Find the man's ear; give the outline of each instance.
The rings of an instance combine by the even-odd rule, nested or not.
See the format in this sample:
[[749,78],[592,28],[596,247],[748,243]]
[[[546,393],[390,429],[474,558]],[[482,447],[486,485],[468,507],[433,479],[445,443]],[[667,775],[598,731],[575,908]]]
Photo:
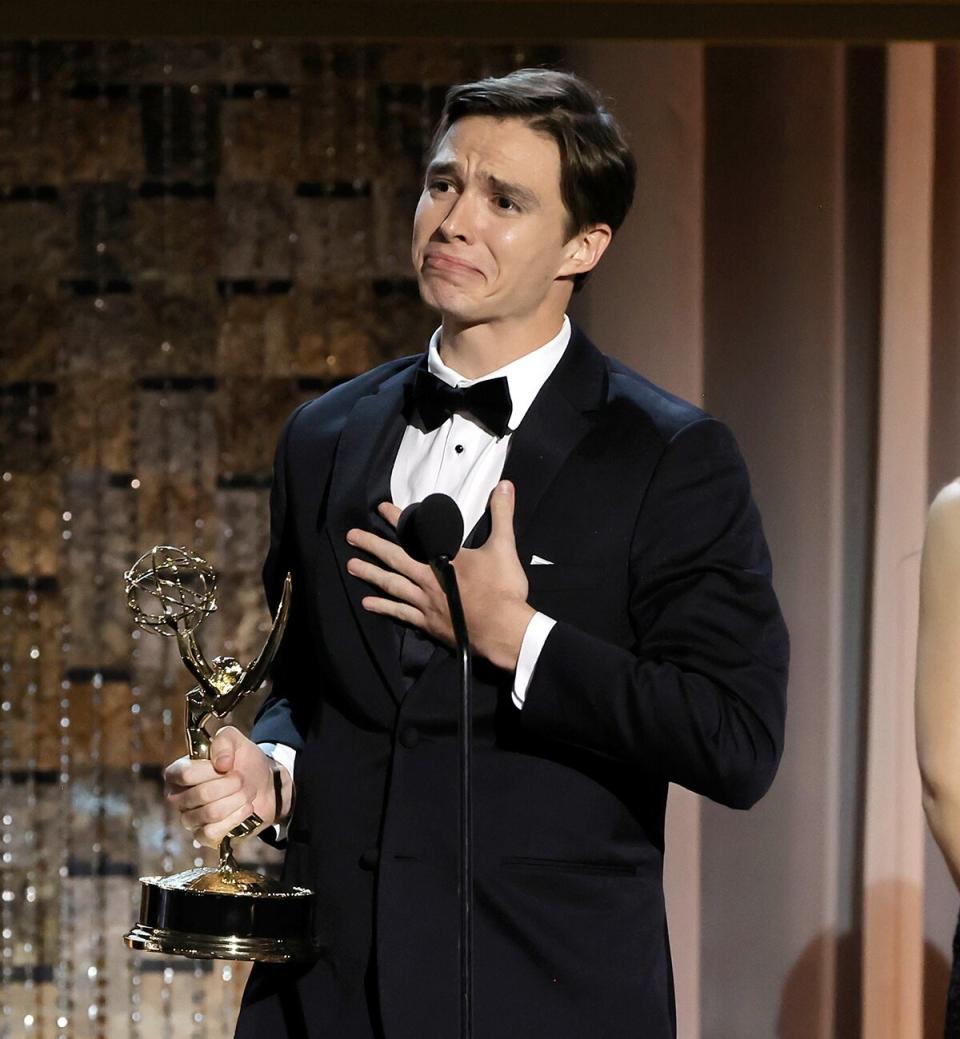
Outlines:
[[608,224],[596,224],[577,232],[569,241],[566,248],[567,257],[558,273],[560,277],[567,277],[586,273],[596,266],[612,240],[613,233]]

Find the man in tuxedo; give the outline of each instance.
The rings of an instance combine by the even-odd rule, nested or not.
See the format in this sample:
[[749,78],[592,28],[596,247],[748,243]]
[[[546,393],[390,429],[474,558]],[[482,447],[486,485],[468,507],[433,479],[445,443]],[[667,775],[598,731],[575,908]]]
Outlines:
[[634,164],[618,127],[590,88],[573,76],[544,70],[526,70],[451,89],[436,133],[414,222],[412,256],[423,300],[442,317],[426,354],[390,362],[304,405],[287,421],[277,451],[265,585],[272,605],[289,570],[295,597],[271,690],[249,740],[228,727],[214,739],[213,762],[177,761],[166,771],[170,797],[190,831],[210,845],[254,809],[286,844],[285,877],[317,892],[318,959],[308,964],[254,968],[238,1022],[238,1036],[451,1039],[457,1034],[458,666],[446,602],[430,569],[407,556],[394,535],[400,509],[436,490],[452,495],[464,513],[467,540],[455,563],[474,654],[475,1034],[483,1039],[671,1038],[675,1017],[662,885],[665,802],[670,781],[736,808],[749,807],[771,783],[782,749],[788,640],[771,583],[769,558],[741,456],[725,426],[600,353],[564,315],[572,293],[600,259],[633,199]]

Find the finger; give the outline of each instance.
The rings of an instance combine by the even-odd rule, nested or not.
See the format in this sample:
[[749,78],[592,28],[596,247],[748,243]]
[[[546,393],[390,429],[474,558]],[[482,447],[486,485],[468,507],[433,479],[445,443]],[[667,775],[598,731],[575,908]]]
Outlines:
[[385,570],[375,565],[359,559],[353,558],[348,561],[347,566],[348,573],[363,580],[399,600],[417,605],[422,601],[423,593],[419,586],[404,576],[393,571]]
[[183,755],[165,767],[162,774],[165,784],[176,785],[183,785],[182,778],[182,774],[191,765],[191,760],[188,755]]
[[218,778],[219,774],[214,767],[212,762],[206,759],[191,759],[187,757],[183,757],[171,764],[164,772],[165,783],[168,790],[175,790],[194,786]]
[[230,726],[225,726],[218,731],[211,742],[210,757],[216,771],[221,774],[229,772],[234,766],[236,754],[244,738],[237,728]]
[[391,502],[383,502],[378,506],[378,511],[382,517],[396,529],[402,510]]
[[174,808],[181,812],[199,807],[216,801],[222,798],[235,794],[243,789],[243,782],[241,776],[235,772],[228,775],[194,786],[174,789],[168,792],[167,799]]
[[236,826],[245,821],[253,812],[253,806],[247,801],[236,811],[232,813],[221,821],[204,825],[194,832],[194,836],[200,843],[215,846]]
[[491,494],[490,500],[491,516],[491,540],[505,547],[510,547],[515,551],[514,515],[515,499],[515,492],[514,485],[509,481],[505,480],[499,482]]
[[409,604],[389,599],[369,596],[362,599],[362,604],[365,610],[395,619],[422,629],[426,629],[426,618],[422,611]]
[[391,569],[421,583],[419,576],[425,571],[429,574],[429,567],[414,560],[398,545],[368,531],[352,528],[345,537],[350,545],[370,554]]
[[188,811],[181,812],[181,822],[188,830],[195,832],[205,827],[220,824],[226,820],[231,818],[243,808],[247,808],[246,814],[250,814],[250,799],[243,791],[238,792]]

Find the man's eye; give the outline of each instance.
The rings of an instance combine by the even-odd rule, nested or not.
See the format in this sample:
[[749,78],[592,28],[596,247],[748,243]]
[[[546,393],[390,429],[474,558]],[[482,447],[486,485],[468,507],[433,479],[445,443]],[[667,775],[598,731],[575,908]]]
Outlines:
[[511,211],[516,210],[519,208],[515,202],[510,198],[506,196],[496,196],[494,201],[497,208],[506,211]]
[[448,181],[434,180],[428,183],[429,189],[434,192],[445,193],[451,189],[452,185]]

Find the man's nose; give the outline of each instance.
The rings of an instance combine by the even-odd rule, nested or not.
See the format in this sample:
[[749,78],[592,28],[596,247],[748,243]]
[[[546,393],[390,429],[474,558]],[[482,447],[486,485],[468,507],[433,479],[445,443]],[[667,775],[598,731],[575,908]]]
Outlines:
[[459,239],[463,241],[471,241],[475,230],[475,205],[470,193],[465,192],[460,194],[453,200],[440,225],[440,230],[447,239]]

